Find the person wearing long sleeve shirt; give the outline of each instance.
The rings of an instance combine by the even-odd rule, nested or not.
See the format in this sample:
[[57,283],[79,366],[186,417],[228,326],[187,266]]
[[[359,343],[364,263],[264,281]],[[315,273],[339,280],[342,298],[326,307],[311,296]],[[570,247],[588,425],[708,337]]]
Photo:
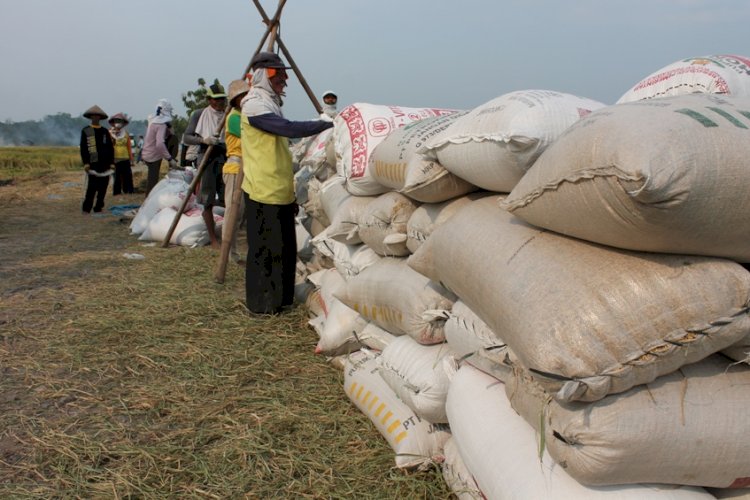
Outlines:
[[80,143],[80,154],[86,176],[86,186],[82,209],[83,214],[89,214],[93,208],[94,212],[101,212],[104,205],[104,200],[109,181],[109,175],[114,169],[114,146],[109,131],[100,125],[101,120],[107,119],[108,115],[99,107],[95,105],[84,112],[83,116],[91,120],[91,124],[82,129]]
[[267,314],[278,314],[293,303],[296,254],[295,216],[298,210],[295,198],[292,160],[288,139],[315,135],[333,126],[333,122],[324,120],[302,121],[291,121],[284,118],[281,109],[283,91],[287,81],[286,67],[278,55],[262,51],[251,60],[252,76],[251,89],[241,103],[243,119],[241,133],[244,177],[242,187],[244,194],[248,247],[246,263],[246,301],[248,310],[254,313]]
[[142,158],[148,167],[146,197],[158,182],[162,160],[167,160],[171,168],[177,168],[177,162],[172,156],[167,147],[167,138],[171,135],[172,107],[171,103],[167,99],[162,99],[158,101],[155,113],[149,117],[149,121],[142,151]]

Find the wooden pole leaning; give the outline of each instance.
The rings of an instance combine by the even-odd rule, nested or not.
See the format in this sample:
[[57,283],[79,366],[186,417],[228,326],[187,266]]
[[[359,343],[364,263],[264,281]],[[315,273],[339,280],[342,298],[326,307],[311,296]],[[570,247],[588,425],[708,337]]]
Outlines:
[[[214,145],[209,145],[203,155],[196,174],[189,187],[187,194],[175,216],[169,229],[162,243],[162,248],[167,248],[174,232],[194,190],[196,185],[200,180],[206,167],[207,162]],[[275,15],[273,21],[269,20],[267,28],[264,34],[259,47],[253,55],[253,57],[258,53],[268,37],[270,33],[275,32],[284,5],[287,0],[279,0],[279,4]],[[225,125],[227,115],[228,115],[232,108],[228,106],[221,121],[218,132],[220,134]],[[248,62],[247,68],[241,77],[244,78],[250,67],[250,62]]]
[[[242,195],[242,191],[241,186],[244,179],[244,172],[242,167],[235,178],[235,184],[232,193],[230,194],[232,202],[229,208],[225,213],[224,224],[226,228],[226,232],[221,242],[221,248],[219,261],[214,276],[215,283],[223,284],[225,279],[229,256],[232,247],[236,239],[236,235],[238,231],[238,226],[241,216],[238,209]],[[286,0],[280,0],[273,20],[264,19],[268,27],[266,32],[253,57],[261,51],[266,39],[268,39],[267,51],[272,52],[274,44],[277,38],[279,18]],[[250,64],[248,64],[245,74],[250,70]]]

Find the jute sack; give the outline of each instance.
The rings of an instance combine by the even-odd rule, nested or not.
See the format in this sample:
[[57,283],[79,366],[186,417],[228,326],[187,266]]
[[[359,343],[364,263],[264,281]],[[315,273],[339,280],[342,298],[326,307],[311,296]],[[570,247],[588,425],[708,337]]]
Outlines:
[[334,120],[334,140],[337,172],[346,179],[346,188],[351,194],[361,196],[373,196],[389,191],[387,187],[380,184],[374,179],[368,168],[369,158],[374,148],[392,132],[412,122],[432,117],[453,114],[456,110],[429,108],[412,108],[361,103],[355,103],[341,110]]
[[445,405],[450,378],[459,368],[454,354],[446,344],[425,346],[418,343],[409,336],[402,336],[395,339],[385,348],[377,359],[380,375],[401,400],[405,404],[423,419],[433,423],[447,423]]
[[740,341],[721,351],[721,353],[735,360],[749,364],[750,364],[750,334],[741,339]]
[[417,151],[431,138],[445,130],[466,112],[461,112],[427,119],[411,123],[390,133],[373,151],[370,157],[368,168],[376,181],[382,185],[404,194],[417,201],[429,203],[437,203],[474,191],[476,187],[452,174],[435,161],[426,159]]
[[750,58],[734,55],[711,55],[684,59],[668,65],[647,76],[636,84],[617,100],[617,104],[639,100],[697,93],[725,94],[750,97]]
[[625,249],[725,257],[750,263],[750,169],[750,98],[737,98],[707,94],[695,94],[617,105],[594,113],[573,126],[544,153],[504,201],[503,207],[532,224],[583,239]]
[[393,392],[379,375],[375,357],[371,352],[358,351],[349,355],[345,363],[344,380],[344,389],[349,398],[372,422],[394,451],[396,466],[400,468],[426,468],[442,460],[442,446],[451,435],[446,426],[441,424],[430,424],[412,412]]
[[422,151],[428,159],[436,158],[441,165],[452,173],[474,185],[490,191],[509,192],[541,153],[567,128],[591,111],[604,107],[603,103],[567,94],[546,90],[524,90],[505,94],[479,106],[457,120],[442,133],[428,141]]
[[486,496],[480,491],[471,473],[468,469],[463,461],[452,437],[446,441],[444,448],[444,461],[441,465],[441,469],[442,475],[447,485],[458,500],[486,500]]
[[650,383],[593,403],[557,403],[520,370],[506,385],[506,392],[514,409],[545,436],[545,446],[557,463],[564,464],[568,473],[583,484],[597,485],[651,482],[719,487],[750,487],[750,434],[748,430],[747,414],[750,407],[750,367],[733,363],[721,355],[713,355],[697,363],[687,365]]
[[416,208],[408,220],[406,228],[406,246],[410,252],[414,253],[428,237],[435,228],[453,215],[459,208],[473,200],[489,195],[486,191],[462,196],[440,203],[425,203]]
[[453,295],[438,284],[433,282],[408,267],[403,259],[383,258],[347,281],[345,286],[336,293],[336,297],[366,318],[395,335],[408,335],[418,342],[425,345],[441,343],[445,340],[443,329],[447,314],[455,299]]
[[407,246],[407,223],[419,204],[411,199],[396,192],[388,192],[377,197],[367,205],[360,216],[358,233],[359,239],[381,256],[407,256],[410,252]]
[[711,495],[699,488],[670,485],[654,485],[584,486],[571,477],[564,468],[553,461],[546,449],[540,449],[534,429],[514,411],[505,395],[503,384],[492,377],[464,364],[450,383],[446,408],[454,442],[467,468],[471,473],[480,489],[487,499],[544,499],[567,500],[598,499],[638,500],[649,499],[711,499]]
[[523,366],[529,368],[546,390],[562,401],[595,401],[610,393],[617,393],[647,382],[727,347],[743,338],[750,329],[750,274],[738,264],[724,259],[620,251],[534,228],[502,210],[491,196],[470,203],[437,229],[409,260],[410,267],[450,289],[501,337]]

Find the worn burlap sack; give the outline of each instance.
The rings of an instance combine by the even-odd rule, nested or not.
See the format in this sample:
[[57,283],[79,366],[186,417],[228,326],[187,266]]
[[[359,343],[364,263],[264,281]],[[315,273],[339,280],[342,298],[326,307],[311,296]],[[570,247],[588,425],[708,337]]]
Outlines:
[[750,437],[747,416],[750,405],[750,366],[734,364],[722,355],[713,355],[697,363],[687,365],[650,383],[593,403],[558,403],[550,397],[526,374],[519,370],[506,386],[506,393],[513,407],[545,437],[545,445],[551,456],[573,477],[584,484],[596,485],[650,482],[720,487],[750,487]]
[[560,401],[594,401],[654,379],[736,343],[750,331],[750,274],[735,262],[714,258],[619,251],[535,228],[505,212],[491,196],[470,203],[437,229],[409,260],[410,267],[449,288],[501,337],[526,368]]
[[750,99],[704,94],[694,94],[616,105],[592,114],[573,126],[544,153],[504,201],[504,208],[534,225],[572,236],[625,249],[727,257],[743,262],[750,260]]

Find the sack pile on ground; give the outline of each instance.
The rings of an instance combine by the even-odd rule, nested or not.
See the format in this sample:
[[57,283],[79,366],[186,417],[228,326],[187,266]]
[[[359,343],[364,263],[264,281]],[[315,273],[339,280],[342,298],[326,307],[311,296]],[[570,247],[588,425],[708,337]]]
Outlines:
[[[442,467],[444,479],[458,498],[629,498],[690,499],[735,496],[750,486],[750,440],[746,416],[750,405],[750,335],[750,197],[750,96],[717,94],[719,87],[684,85],[687,95],[659,98],[659,92],[611,106],[553,91],[516,91],[464,112],[355,104],[340,113],[328,143],[315,150],[336,150],[335,174],[323,182],[310,176],[304,226],[318,228],[312,239],[314,256],[297,278],[310,288],[311,322],[321,338],[316,350],[344,368],[344,391],[393,448],[398,468]],[[737,56],[720,56],[727,69],[745,62]],[[746,92],[734,81],[735,94]]]

